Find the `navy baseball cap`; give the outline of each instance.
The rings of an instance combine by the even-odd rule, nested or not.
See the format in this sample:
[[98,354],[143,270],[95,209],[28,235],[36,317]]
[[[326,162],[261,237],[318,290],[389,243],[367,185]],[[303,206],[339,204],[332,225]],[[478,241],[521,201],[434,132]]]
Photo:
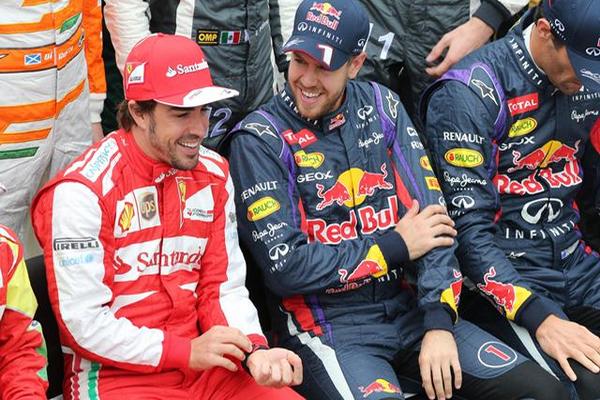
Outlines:
[[295,16],[293,33],[283,48],[283,52],[299,51],[307,54],[319,62],[326,68],[330,70],[337,70],[353,56],[362,52],[368,39],[369,31],[369,21],[365,10],[354,0],[329,0],[325,2],[310,0],[303,0],[298,7]]
[[577,75],[584,86],[593,91],[600,91],[600,0],[545,0],[542,5],[545,18],[549,21],[555,36],[566,45],[570,61]]

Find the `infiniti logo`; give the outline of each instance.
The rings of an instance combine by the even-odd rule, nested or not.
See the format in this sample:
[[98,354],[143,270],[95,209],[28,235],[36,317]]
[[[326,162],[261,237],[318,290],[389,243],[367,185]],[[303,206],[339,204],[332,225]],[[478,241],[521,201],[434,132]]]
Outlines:
[[591,56],[596,57],[600,56],[600,48],[594,47],[590,47],[586,49],[586,54],[590,55]]
[[302,22],[298,24],[298,30],[301,32],[306,31],[308,28],[308,24],[306,22]]
[[269,256],[272,261],[277,261],[284,257],[288,254],[289,250],[289,246],[285,243],[281,243],[273,247],[269,250]]
[[527,222],[531,224],[537,224],[541,221],[544,214],[548,215],[547,216],[546,222],[552,222],[558,218],[564,203],[560,199],[552,198],[542,198],[527,203],[521,210],[521,217]]
[[373,111],[373,107],[368,105],[364,107],[359,109],[358,108],[357,114],[361,120],[366,120],[368,116],[370,116]]
[[471,197],[467,195],[459,195],[452,198],[451,203],[456,207],[464,209],[468,209],[472,208],[475,204],[475,200]]
[[559,30],[560,32],[564,32],[565,30],[564,24],[558,19],[556,19],[555,18],[554,23],[558,31]]

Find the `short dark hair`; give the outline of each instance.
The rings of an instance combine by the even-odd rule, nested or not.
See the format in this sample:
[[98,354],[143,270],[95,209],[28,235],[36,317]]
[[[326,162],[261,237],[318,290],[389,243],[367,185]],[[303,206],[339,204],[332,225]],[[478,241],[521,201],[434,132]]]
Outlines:
[[[127,131],[130,131],[132,127],[136,125],[135,121],[131,114],[129,110],[128,104],[128,100],[124,99],[119,105],[117,109],[117,118],[119,127]],[[136,105],[139,107],[141,114],[149,114],[156,108],[157,102],[153,100],[147,100],[145,101],[136,101]]]

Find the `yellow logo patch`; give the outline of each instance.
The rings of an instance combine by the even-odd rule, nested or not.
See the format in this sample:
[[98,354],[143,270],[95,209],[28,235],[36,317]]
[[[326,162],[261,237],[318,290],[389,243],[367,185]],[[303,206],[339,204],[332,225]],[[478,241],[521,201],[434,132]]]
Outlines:
[[483,157],[481,153],[475,150],[464,148],[455,148],[447,151],[444,157],[446,161],[450,164],[458,167],[462,167],[471,168],[481,165],[483,162]]
[[266,196],[256,201],[249,206],[247,210],[247,217],[249,221],[257,221],[266,217],[276,212],[280,209],[280,203],[274,199],[270,196]]
[[429,190],[434,190],[441,191],[441,190],[438,179],[437,178],[428,176],[429,177],[425,177],[425,179],[427,186]]
[[538,122],[533,118],[529,117],[529,118],[522,119],[515,122],[512,126],[509,131],[509,137],[517,137],[529,134],[530,133],[537,128]]
[[429,160],[427,156],[422,156],[420,159],[420,164],[422,168],[428,171],[433,171]]
[[306,153],[303,149],[294,154],[294,158],[297,165],[301,167],[306,167],[319,168],[323,163],[325,159],[324,155],[320,152]]

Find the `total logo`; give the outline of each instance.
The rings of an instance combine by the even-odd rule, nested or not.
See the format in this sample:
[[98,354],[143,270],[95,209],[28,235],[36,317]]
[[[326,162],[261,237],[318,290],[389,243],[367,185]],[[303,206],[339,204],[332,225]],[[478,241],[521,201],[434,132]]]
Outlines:
[[345,240],[357,239],[358,235],[357,224],[359,220],[362,228],[361,234],[368,235],[380,230],[385,230],[395,225],[398,221],[398,199],[396,195],[387,197],[387,208],[377,211],[371,206],[366,206],[362,207],[357,210],[353,209],[349,211],[349,220],[338,223],[327,224],[323,219],[307,219],[307,231],[309,242],[317,241],[326,244],[338,244]]
[[538,93],[533,93],[525,95],[510,99],[507,102],[511,116],[515,116],[521,114],[538,109],[539,105],[539,97]]
[[317,141],[317,139],[314,133],[307,129],[303,129],[298,132],[294,132],[290,130],[283,132],[283,136],[286,141],[289,145],[293,145],[298,144],[301,148],[305,148],[310,145]]
[[578,153],[580,140],[577,141],[574,148],[555,140],[551,140],[541,147],[526,155],[522,155],[522,153],[516,150],[512,150],[514,167],[509,168],[507,172],[514,172],[526,168],[530,170],[534,170],[538,168],[545,168],[550,164],[558,162],[562,160],[571,161],[576,161],[575,154]]
[[385,163],[380,166],[381,173],[375,173],[364,171],[358,168],[352,168],[340,174],[337,180],[332,186],[327,189],[321,184],[316,184],[317,196],[322,200],[316,207],[317,210],[322,210],[336,203],[339,206],[353,207],[362,204],[367,196],[372,196],[376,190],[381,189],[387,190],[393,189],[393,185],[385,180],[388,174]]
[[481,153],[475,150],[464,148],[455,148],[447,151],[444,157],[446,161],[450,164],[458,167],[462,167],[471,168],[481,165],[483,162],[483,157]]

